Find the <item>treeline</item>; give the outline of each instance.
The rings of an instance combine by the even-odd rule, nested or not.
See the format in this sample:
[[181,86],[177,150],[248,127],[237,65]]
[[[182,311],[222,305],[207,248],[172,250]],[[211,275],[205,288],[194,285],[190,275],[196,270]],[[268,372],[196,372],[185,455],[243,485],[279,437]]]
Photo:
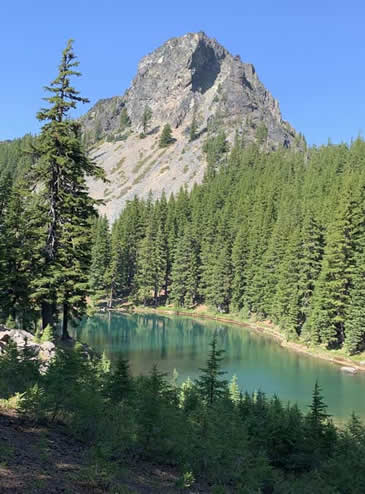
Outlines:
[[39,373],[39,363],[29,346],[19,349],[9,342],[0,358],[0,398],[8,398],[19,392],[17,400],[18,408],[27,420],[49,424],[62,423],[67,426],[66,431],[80,440],[90,452],[90,462],[108,471],[108,492],[119,492],[113,480],[113,473],[125,468],[130,462],[138,466],[139,461],[148,461],[177,468],[181,474],[177,487],[184,488],[193,487],[195,481],[207,483],[216,494],[232,492],[278,494],[299,493],[344,494],[362,494],[365,489],[365,428],[355,415],[343,429],[335,427],[328,414],[318,384],[314,388],[312,402],[304,414],[296,405],[284,404],[276,397],[269,398],[261,392],[241,395],[234,378],[229,385],[225,380],[221,368],[223,355],[213,339],[207,364],[196,381],[188,380],[180,385],[154,367],[148,376],[131,377],[128,361],[120,360],[112,371],[106,358],[91,360],[84,355],[82,344],[66,350],[59,349],[45,372]]
[[116,297],[129,297],[142,304],[173,303],[182,307],[190,307],[203,302],[222,312],[241,311],[243,318],[254,314],[257,318],[270,319],[280,326],[289,339],[300,339],[308,343],[321,344],[330,349],[342,347],[351,354],[363,351],[365,341],[365,142],[359,138],[350,145],[329,145],[300,153],[284,150],[268,153],[260,151],[257,146],[245,147],[238,138],[229,152],[223,133],[206,143],[208,167],[204,184],[194,187],[190,193],[183,188],[175,197],[143,200],[136,198],[128,203],[109,233],[108,221],[102,217],[95,224],[90,286],[100,296],[106,296],[110,301]]

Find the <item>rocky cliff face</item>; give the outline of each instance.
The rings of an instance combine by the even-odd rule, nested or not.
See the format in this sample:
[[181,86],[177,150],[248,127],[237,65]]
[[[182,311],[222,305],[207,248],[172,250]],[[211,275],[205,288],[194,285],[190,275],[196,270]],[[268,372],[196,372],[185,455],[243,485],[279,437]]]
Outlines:
[[[133,198],[135,194],[145,198],[150,190],[156,198],[164,189],[166,193],[176,192],[185,183],[189,187],[202,180],[206,164],[202,148],[207,137],[224,130],[229,141],[238,132],[247,143],[260,139],[262,146],[269,150],[282,146],[298,145],[298,137],[292,127],[282,119],[278,103],[258,79],[253,65],[242,62],[239,56],[233,56],[215,40],[208,37],[203,33],[191,33],[179,38],[173,38],[140,61],[137,74],[130,87],[123,95],[100,101],[81,119],[86,141],[93,146],[92,157],[105,168],[110,183],[106,185],[93,182],[89,184],[92,195],[105,200],[106,205],[103,211],[112,219],[116,217],[127,200]],[[158,145],[160,132],[166,123],[170,124],[173,130],[174,143],[167,148],[161,150]],[[152,116],[146,137],[141,138],[143,114],[147,106],[152,110]],[[197,127],[196,139],[190,143],[190,130],[194,120]]]

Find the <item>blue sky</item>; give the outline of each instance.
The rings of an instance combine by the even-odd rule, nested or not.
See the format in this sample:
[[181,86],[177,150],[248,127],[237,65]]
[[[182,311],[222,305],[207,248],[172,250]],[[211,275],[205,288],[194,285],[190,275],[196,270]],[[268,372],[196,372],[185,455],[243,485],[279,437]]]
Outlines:
[[[93,103],[100,99],[123,93],[134,77],[139,59],[171,37],[202,30],[219,41],[234,55],[239,54],[243,61],[253,63],[261,80],[279,102],[284,119],[305,135],[310,144],[347,141],[365,134],[365,3],[359,0],[338,1],[308,0],[301,2],[278,0],[254,2],[229,0],[225,1],[164,1],[158,0],[129,2],[112,0],[63,0],[59,2],[40,0],[2,0],[0,8],[0,49],[1,53],[0,106],[0,140],[20,136],[27,132],[36,133],[40,127],[34,115],[42,105],[43,87],[55,77],[61,52],[69,38],[75,38],[75,51],[79,58],[82,75],[74,84]],[[87,110],[86,104],[80,113]]]

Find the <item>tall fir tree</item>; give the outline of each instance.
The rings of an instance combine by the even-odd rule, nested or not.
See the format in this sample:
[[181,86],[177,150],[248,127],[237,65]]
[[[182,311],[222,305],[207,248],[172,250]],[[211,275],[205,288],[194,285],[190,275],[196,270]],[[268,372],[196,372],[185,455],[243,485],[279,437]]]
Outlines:
[[198,264],[197,247],[192,235],[191,226],[187,225],[183,233],[177,241],[176,249],[171,274],[172,279],[171,292],[171,299],[179,306],[191,307],[197,302],[198,296],[199,279]]
[[37,117],[41,122],[45,122],[34,148],[35,153],[38,158],[33,170],[33,181],[38,184],[42,207],[41,212],[43,225],[43,230],[40,236],[38,248],[41,253],[42,261],[40,276],[33,283],[33,297],[41,306],[43,329],[49,324],[54,325],[58,314],[58,305],[62,306],[63,320],[62,333],[63,339],[68,337],[67,327],[70,315],[80,316],[85,312],[90,260],[90,239],[91,218],[95,216],[95,206],[97,202],[89,197],[85,177],[104,178],[103,170],[90,161],[82,147],[80,124],[67,118],[70,111],[75,108],[77,103],[87,103],[87,99],[80,96],[78,91],[70,84],[71,77],[81,75],[75,69],[78,65],[70,40],[62,54],[57,77],[45,90],[51,94],[44,99],[50,104],[38,113]]
[[363,232],[358,244],[359,251],[355,255],[355,263],[351,289],[349,295],[349,304],[347,309],[345,323],[344,322],[345,340],[345,347],[349,354],[355,354],[364,350],[365,346],[365,308],[364,304],[365,296],[365,232]]
[[346,313],[349,302],[349,291],[351,286],[353,273],[353,213],[354,209],[350,196],[350,191],[348,191],[338,208],[336,217],[328,232],[321,271],[318,280],[313,297],[313,309],[310,322],[312,341],[325,344],[329,348],[342,346],[345,337],[344,328]]

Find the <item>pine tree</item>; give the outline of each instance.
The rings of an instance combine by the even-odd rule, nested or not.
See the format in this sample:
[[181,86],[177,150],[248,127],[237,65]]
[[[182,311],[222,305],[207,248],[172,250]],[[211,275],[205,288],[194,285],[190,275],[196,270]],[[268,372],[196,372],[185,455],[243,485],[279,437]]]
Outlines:
[[345,348],[351,355],[362,351],[365,346],[365,309],[364,305],[365,295],[365,237],[363,232],[362,240],[359,242],[360,251],[355,254],[355,262],[353,278],[349,296],[349,304],[347,310],[344,326],[345,336]]
[[321,388],[316,380],[313,391],[312,398],[312,402],[310,406],[309,405],[310,411],[308,417],[308,419],[311,424],[313,428],[320,428],[330,416],[327,412],[327,407],[321,394]]
[[205,266],[205,288],[204,292],[207,302],[211,304],[220,312],[228,312],[231,299],[232,287],[232,275],[231,252],[231,245],[229,236],[227,232],[225,232],[218,236],[213,246],[210,246],[211,255],[208,257],[209,266]]
[[148,107],[150,106],[146,105],[142,116],[142,121],[143,135],[146,135],[148,129],[152,118],[152,110]]
[[199,277],[198,268],[197,246],[193,238],[190,225],[187,225],[184,232],[180,237],[177,242],[173,265],[171,275],[172,279],[171,292],[171,298],[177,305],[181,306],[190,307],[196,303],[198,296]]
[[198,127],[196,117],[196,110],[194,106],[194,108],[193,117],[191,125],[189,134],[189,138],[190,142],[193,142],[197,137],[197,133]]
[[85,298],[88,286],[88,273],[90,262],[90,222],[95,213],[94,207],[97,202],[88,196],[86,177],[103,178],[103,170],[89,160],[82,147],[80,124],[67,118],[70,110],[74,109],[79,101],[85,104],[88,100],[79,96],[79,92],[70,85],[70,78],[81,74],[73,69],[78,65],[72,47],[71,39],[62,55],[58,76],[46,89],[51,95],[46,98],[50,106],[41,110],[36,117],[45,123],[34,149],[38,159],[33,171],[34,182],[40,185],[41,214],[43,225],[40,231],[39,248],[42,259],[41,274],[33,283],[33,296],[41,306],[44,329],[49,324],[53,325],[58,312],[57,305],[61,305],[63,314],[63,337],[68,338],[67,326],[70,314],[77,317],[81,316],[86,308]]
[[246,285],[246,269],[248,253],[247,242],[248,235],[247,234],[246,227],[241,227],[234,241],[232,249],[232,267],[233,271],[232,288],[232,304],[234,309],[239,310],[242,308]]
[[162,131],[159,142],[159,146],[160,148],[164,148],[170,145],[174,140],[172,136],[172,130],[170,124],[165,124],[165,125]]
[[301,336],[304,341],[310,341],[311,337],[308,321],[311,310],[312,299],[316,283],[321,270],[321,264],[323,256],[323,246],[324,242],[322,233],[313,211],[309,210],[304,218],[301,235],[301,247],[300,254],[298,259],[300,264],[299,273],[298,289],[299,317],[299,324],[302,329]]
[[147,305],[154,295],[155,287],[155,270],[153,254],[154,248],[154,235],[152,219],[148,225],[145,237],[141,241],[138,249],[137,256],[136,288],[137,296],[139,300],[143,301],[143,305]]
[[220,378],[226,373],[221,370],[221,363],[224,358],[224,350],[217,350],[217,337],[215,334],[210,345],[211,348],[207,362],[207,367],[199,370],[203,373],[196,381],[197,387],[202,397],[208,405],[212,405],[216,400],[227,392],[227,381]]
[[155,306],[157,303],[160,295],[162,291],[166,286],[167,271],[168,267],[167,248],[167,241],[166,234],[164,230],[163,225],[160,224],[157,231],[154,242],[153,255],[153,260],[152,260],[154,271],[153,275],[154,281],[154,291],[153,295]]
[[17,320],[20,326],[25,329],[31,329],[32,323],[36,316],[31,300],[31,290],[30,285],[32,280],[37,273],[36,266],[32,261],[35,242],[35,233],[32,228],[32,221],[30,213],[32,206],[32,199],[27,188],[21,179],[18,179],[9,193],[7,212],[3,220],[2,229],[3,236],[0,240],[0,250],[3,249],[0,259],[0,269],[2,275],[0,279],[0,304],[5,316],[11,314],[13,318]]
[[329,231],[323,259],[322,268],[313,297],[313,309],[310,322],[313,341],[324,343],[328,348],[341,346],[344,341],[344,328],[347,307],[349,303],[349,291],[351,284],[353,272],[353,243],[352,206],[348,195],[340,205],[335,219]]
[[118,403],[123,400],[129,398],[133,388],[133,382],[132,378],[130,374],[130,370],[129,361],[125,359],[120,358],[117,363],[114,371],[110,375],[105,386],[105,393],[108,399],[110,399],[112,403]]
[[288,241],[287,253],[278,268],[279,273],[275,296],[272,305],[272,310],[271,314],[276,318],[276,320],[285,331],[287,339],[292,339],[297,337],[299,333],[299,297],[298,288],[300,272],[299,269],[299,260],[301,252],[301,247],[299,231],[295,229]]

